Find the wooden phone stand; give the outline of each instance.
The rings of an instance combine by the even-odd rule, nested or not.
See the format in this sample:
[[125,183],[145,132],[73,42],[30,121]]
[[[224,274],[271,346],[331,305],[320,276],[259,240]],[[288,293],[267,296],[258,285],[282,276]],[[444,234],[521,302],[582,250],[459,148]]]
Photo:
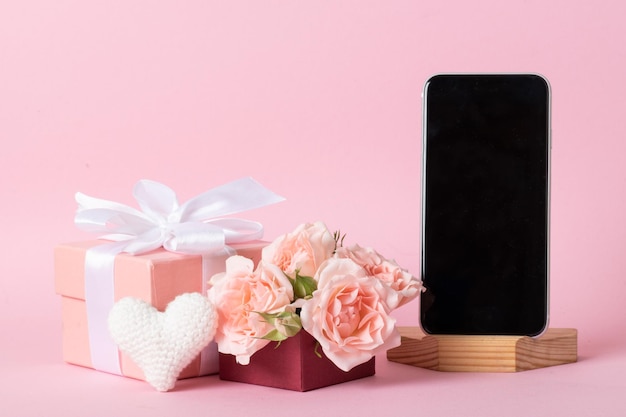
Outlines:
[[446,335],[427,335],[418,327],[400,327],[401,346],[387,351],[387,360],[395,362],[438,371],[461,372],[516,372],[570,363],[577,361],[577,330],[566,328],[550,328],[542,335],[536,338],[525,336],[468,336]]

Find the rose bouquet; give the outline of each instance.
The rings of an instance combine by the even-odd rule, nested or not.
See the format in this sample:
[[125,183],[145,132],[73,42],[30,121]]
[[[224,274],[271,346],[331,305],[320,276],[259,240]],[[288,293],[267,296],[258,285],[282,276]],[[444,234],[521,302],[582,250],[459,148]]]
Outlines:
[[324,354],[340,369],[346,372],[358,365],[366,362],[378,353],[400,345],[400,337],[390,313],[416,297],[423,289],[422,282],[392,261],[385,258],[373,249],[357,246],[343,247],[343,238],[339,233],[331,234],[322,222],[301,224],[292,232],[279,237],[263,250],[262,257],[256,268],[251,260],[240,256],[232,256],[226,262],[226,271],[213,276],[210,281],[209,298],[216,307],[219,317],[215,340],[221,353],[235,355],[237,363],[247,366],[252,355],[272,341],[280,342],[304,330],[314,337]]

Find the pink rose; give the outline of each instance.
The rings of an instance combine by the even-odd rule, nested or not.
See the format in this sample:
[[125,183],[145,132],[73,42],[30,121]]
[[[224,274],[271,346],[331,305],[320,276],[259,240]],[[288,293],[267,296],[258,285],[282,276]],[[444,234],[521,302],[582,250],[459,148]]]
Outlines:
[[391,291],[380,280],[368,275],[366,271],[350,259],[331,258],[323,265],[318,274],[320,285],[311,298],[302,305],[301,318],[303,328],[317,340],[326,356],[339,368],[346,372],[358,365],[365,362],[378,353],[400,345],[400,337],[395,327],[395,320],[389,314],[387,307]]
[[327,259],[332,256],[335,246],[335,242],[333,236],[322,222],[301,224],[292,232],[279,237],[262,250],[262,258],[264,262],[273,264],[277,266],[293,279],[297,271],[302,276],[313,277],[320,265]]
[[403,305],[417,297],[418,294],[424,290],[421,280],[415,277],[407,271],[401,268],[395,261],[386,259],[372,248],[363,248],[356,244],[349,248],[343,247],[337,248],[336,255],[339,258],[347,258],[352,260],[367,271],[368,274],[374,276],[382,281],[396,292],[395,300],[392,298],[389,308],[394,309]]
[[256,312],[273,313],[281,312],[290,304],[293,297],[292,285],[279,268],[273,265],[260,262],[255,271],[251,260],[241,256],[232,256],[226,260],[226,272],[213,276],[210,281],[211,286],[208,292],[209,299],[216,307],[219,319],[215,340],[218,345],[218,350],[223,353],[235,355],[238,363],[248,365],[251,356],[270,342],[261,338],[267,335],[273,327]]

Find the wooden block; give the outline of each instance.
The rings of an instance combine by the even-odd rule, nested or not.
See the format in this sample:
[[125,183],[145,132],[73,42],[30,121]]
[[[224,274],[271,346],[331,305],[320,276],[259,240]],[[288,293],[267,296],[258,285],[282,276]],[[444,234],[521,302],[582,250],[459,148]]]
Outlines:
[[400,327],[401,346],[387,351],[387,359],[391,361],[433,370],[451,372],[516,372],[570,363],[577,361],[577,329],[551,328],[539,337],[533,338],[526,336],[468,336],[446,335],[427,335],[418,327]]

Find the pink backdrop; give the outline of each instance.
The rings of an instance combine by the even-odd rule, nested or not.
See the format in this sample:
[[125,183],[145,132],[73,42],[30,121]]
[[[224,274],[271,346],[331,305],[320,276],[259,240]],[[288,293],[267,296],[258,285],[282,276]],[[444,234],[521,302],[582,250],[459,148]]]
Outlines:
[[[119,1],[24,0],[0,3],[0,182],[3,195],[0,282],[0,319],[4,335],[15,334],[13,346],[43,344],[59,362],[60,302],[53,289],[52,248],[55,243],[92,237],[73,228],[75,191],[132,204],[131,187],[140,177],[162,181],[176,190],[182,200],[227,181],[249,175],[288,199],[279,205],[250,212],[245,217],[264,222],[269,240],[305,221],[322,220],[348,234],[347,241],[373,246],[418,274],[421,124],[420,90],[427,77],[438,72],[489,71],[540,72],[550,80],[553,91],[552,226],[552,326],[579,328],[581,356],[593,357],[626,350],[624,302],[626,255],[626,202],[623,123],[626,106],[626,36],[623,2],[521,1],[315,1]],[[417,325],[418,304],[414,303],[396,312],[401,325]]]

